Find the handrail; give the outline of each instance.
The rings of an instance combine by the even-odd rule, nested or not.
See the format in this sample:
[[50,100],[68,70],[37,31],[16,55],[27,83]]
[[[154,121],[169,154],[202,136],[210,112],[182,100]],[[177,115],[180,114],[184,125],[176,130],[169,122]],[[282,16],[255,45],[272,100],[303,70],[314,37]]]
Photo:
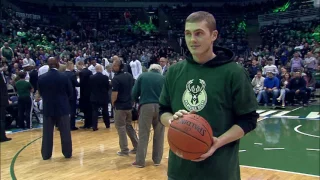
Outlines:
[[273,13],[264,15],[259,15],[258,18],[259,23],[269,21],[274,21],[278,19],[284,19],[297,18],[307,16],[317,16],[319,17],[320,12],[320,8],[311,8],[307,9],[297,10],[286,12]]

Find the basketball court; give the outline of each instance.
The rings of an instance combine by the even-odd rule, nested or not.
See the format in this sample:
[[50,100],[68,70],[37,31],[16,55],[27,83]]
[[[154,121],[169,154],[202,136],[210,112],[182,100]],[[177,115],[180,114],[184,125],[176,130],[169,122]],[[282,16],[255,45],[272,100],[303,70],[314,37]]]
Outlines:
[[[117,132],[113,123],[110,129],[104,129],[103,122],[99,122],[99,130],[94,132],[91,130],[84,130],[72,131],[73,149],[73,157],[70,159],[65,159],[61,152],[60,138],[59,131],[55,131],[54,142],[54,149],[52,159],[44,162],[41,157],[41,152],[42,132],[41,128],[23,132],[15,132],[7,136],[12,137],[12,141],[1,143],[1,179],[45,180],[88,180],[92,179],[97,180],[166,180],[168,156],[169,147],[166,138],[163,160],[160,166],[154,167],[151,158],[152,141],[150,140],[145,168],[136,168],[131,166],[131,163],[135,161],[135,154],[128,157],[119,157],[116,153],[119,149]],[[320,173],[319,161],[320,147],[320,125],[319,104],[306,107],[288,107],[285,109],[273,109],[262,107],[257,111],[260,115],[259,121],[256,129],[241,140],[239,156],[240,156],[241,172],[242,179],[249,180],[318,180]],[[78,122],[78,126],[82,126],[82,122]]]

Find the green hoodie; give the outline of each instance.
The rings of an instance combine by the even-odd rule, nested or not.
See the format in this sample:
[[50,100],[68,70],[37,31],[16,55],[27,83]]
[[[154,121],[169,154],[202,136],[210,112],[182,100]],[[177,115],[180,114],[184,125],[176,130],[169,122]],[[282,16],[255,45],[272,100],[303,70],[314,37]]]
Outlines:
[[[240,123],[240,117],[256,111],[257,107],[257,102],[251,84],[250,79],[244,68],[233,62],[233,51],[219,47],[214,47],[214,52],[217,56],[203,65],[199,64],[192,59],[180,62],[170,67],[167,73],[164,85],[160,97],[160,107],[161,113],[166,112],[176,112],[182,109],[189,111],[193,110],[197,111],[197,114],[205,118],[211,126],[215,137],[218,137],[224,133],[236,124],[241,127],[248,122],[245,117]],[[218,149],[212,156],[201,162],[194,162],[182,159],[175,155],[170,149],[168,168],[168,176],[175,180],[240,180],[240,173],[238,153],[239,149],[239,140],[228,144]],[[254,118],[254,125],[245,131],[245,134],[255,128],[256,118]]]

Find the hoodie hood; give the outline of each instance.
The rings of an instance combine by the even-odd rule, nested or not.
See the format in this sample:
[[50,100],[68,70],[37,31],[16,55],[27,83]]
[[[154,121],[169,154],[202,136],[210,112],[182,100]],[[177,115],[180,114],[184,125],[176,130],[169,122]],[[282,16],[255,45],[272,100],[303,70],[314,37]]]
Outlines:
[[[231,50],[221,47],[216,46],[214,47],[213,48],[213,52],[215,53],[216,57],[210,60],[204,64],[202,65],[205,66],[214,67],[218,66],[231,62],[233,62],[234,58],[234,54]],[[185,59],[190,63],[195,64],[199,64],[194,60],[192,56]]]

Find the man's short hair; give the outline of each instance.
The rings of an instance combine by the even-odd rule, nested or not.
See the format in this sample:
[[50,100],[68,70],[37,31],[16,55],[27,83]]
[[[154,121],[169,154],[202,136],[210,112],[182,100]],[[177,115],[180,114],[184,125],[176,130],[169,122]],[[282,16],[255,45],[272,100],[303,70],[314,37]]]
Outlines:
[[210,13],[203,11],[199,11],[195,12],[189,15],[186,20],[186,23],[196,23],[204,21],[207,22],[207,25],[210,31],[212,31],[216,30],[216,21],[213,15]]

